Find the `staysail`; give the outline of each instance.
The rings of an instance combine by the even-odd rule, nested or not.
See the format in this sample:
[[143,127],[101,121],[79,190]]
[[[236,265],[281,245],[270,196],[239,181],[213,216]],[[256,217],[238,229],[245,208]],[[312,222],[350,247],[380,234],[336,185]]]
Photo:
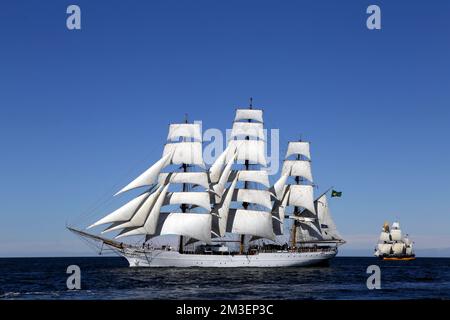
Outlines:
[[315,205],[321,232],[324,240],[337,240],[342,241],[343,239],[338,231],[335,223],[332,217],[330,212],[326,193],[325,193],[315,201]]

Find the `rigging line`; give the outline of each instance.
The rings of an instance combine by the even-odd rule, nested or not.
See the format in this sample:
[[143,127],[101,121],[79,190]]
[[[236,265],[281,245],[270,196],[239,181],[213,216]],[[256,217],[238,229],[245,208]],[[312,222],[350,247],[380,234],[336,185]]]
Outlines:
[[[113,201],[114,197],[111,197],[111,195],[114,191],[118,189],[119,186],[123,184],[122,182],[116,182],[112,187],[108,189],[102,194],[98,200],[97,200],[85,210],[77,217],[74,218],[73,223],[75,224],[83,222],[81,219],[87,219],[88,217],[92,217],[92,213],[100,208]],[[154,154],[156,150],[160,146],[156,146],[150,150],[145,156],[138,160],[133,163],[124,173],[120,175],[120,180],[125,180],[125,177],[129,177],[132,171],[133,171],[139,166],[145,162],[150,156]]]
[[[85,213],[83,217],[78,217],[76,221],[77,221],[77,224],[80,225],[89,220],[93,217],[100,214],[100,212],[96,212],[94,209],[93,211],[89,213]],[[141,195],[146,192],[152,193],[156,189],[157,185],[155,184],[148,188],[147,188],[145,192],[141,193]],[[115,198],[113,196],[106,201],[104,201],[104,206],[108,205],[114,201],[115,201]],[[101,207],[100,205],[99,208]]]
[[[100,250],[101,248],[100,246],[95,240],[91,240],[81,236],[82,235],[77,235],[80,239],[88,245],[92,250],[96,252]],[[102,245],[103,247],[103,242]]]
[[[280,130],[279,133],[279,138],[280,142],[279,147],[279,155],[278,164],[279,168],[281,168],[284,158],[284,154],[286,154],[287,150],[287,146],[289,141],[285,139]],[[274,127],[269,124],[271,124],[268,120],[265,121],[266,125],[266,130],[270,130],[269,129],[270,126],[270,129],[278,128],[280,127]],[[272,180],[271,186],[272,185],[273,185],[276,180],[275,176],[278,174],[278,173],[269,176],[269,181]],[[266,139],[266,147],[267,147],[266,151],[269,150],[269,145],[268,141],[269,139]],[[272,149],[272,143],[273,143],[272,139],[270,139],[270,150]],[[273,156],[271,153],[271,157]]]
[[[267,130],[268,128],[268,127],[275,128],[279,129],[279,137],[281,144],[279,149],[281,157],[279,158],[283,160],[279,161],[281,164],[283,161],[284,160],[284,154],[286,154],[288,146],[288,144],[290,141],[284,138],[284,136],[281,131],[281,127],[277,125],[277,123],[272,120],[265,120],[265,121],[267,125]],[[275,126],[272,126],[272,124],[275,124]],[[271,143],[272,145],[272,140]]]

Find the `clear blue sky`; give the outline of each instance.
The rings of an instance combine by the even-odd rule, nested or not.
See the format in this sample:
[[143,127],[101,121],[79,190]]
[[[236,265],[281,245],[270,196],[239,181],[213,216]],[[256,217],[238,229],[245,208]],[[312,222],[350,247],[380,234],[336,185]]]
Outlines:
[[[4,1],[0,5],[0,256],[81,254],[89,251],[85,244],[65,230],[65,222],[80,216],[100,200],[106,199],[160,156],[169,122],[181,121],[187,111],[191,119],[202,120],[204,127],[230,128],[235,106],[247,104],[248,97],[253,96],[256,105],[263,107],[268,126],[281,129],[282,141],[298,138],[299,134],[312,142],[314,178],[322,189],[332,185],[343,192],[343,198],[331,201],[332,211],[340,230],[349,242],[342,250],[371,252],[383,221],[397,218],[416,241],[419,248],[450,247],[450,169],[450,1],[442,1],[86,1]],[[80,5],[82,12],[82,31],[66,30],[66,7],[73,3]],[[382,31],[369,31],[365,24],[369,4],[379,4],[382,11]],[[97,216],[107,212],[102,207]]]

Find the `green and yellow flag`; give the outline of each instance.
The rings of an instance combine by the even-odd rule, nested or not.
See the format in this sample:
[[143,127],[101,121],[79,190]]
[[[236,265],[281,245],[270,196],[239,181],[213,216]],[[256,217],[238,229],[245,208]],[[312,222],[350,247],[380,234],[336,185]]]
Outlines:
[[335,190],[332,190],[331,193],[331,197],[340,197],[342,196],[342,192],[339,192]]

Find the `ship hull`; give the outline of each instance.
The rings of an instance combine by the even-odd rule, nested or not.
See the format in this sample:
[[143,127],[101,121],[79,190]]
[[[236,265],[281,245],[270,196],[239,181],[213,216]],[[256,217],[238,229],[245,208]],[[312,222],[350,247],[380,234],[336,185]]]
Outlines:
[[325,264],[337,254],[337,250],[327,251],[305,252],[263,252],[251,255],[243,255],[197,254],[189,254],[163,250],[139,251],[126,250],[121,253],[129,262],[130,267],[205,267],[209,268],[214,267],[222,268],[245,267],[299,267]]
[[391,256],[386,256],[384,257],[380,257],[382,260],[387,261],[409,261],[414,260],[417,258],[414,256],[397,256],[399,257]]

